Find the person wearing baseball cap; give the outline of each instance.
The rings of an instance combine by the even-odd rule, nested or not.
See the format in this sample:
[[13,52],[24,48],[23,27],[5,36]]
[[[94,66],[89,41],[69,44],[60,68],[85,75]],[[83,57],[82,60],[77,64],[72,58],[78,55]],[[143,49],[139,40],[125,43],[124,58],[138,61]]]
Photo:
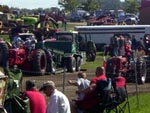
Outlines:
[[49,97],[49,103],[47,104],[47,108],[46,113],[71,113],[69,100],[68,99],[64,94],[56,89],[55,84],[53,81],[46,81],[48,82],[44,82],[40,89],[39,90],[39,91],[43,91],[44,94]]

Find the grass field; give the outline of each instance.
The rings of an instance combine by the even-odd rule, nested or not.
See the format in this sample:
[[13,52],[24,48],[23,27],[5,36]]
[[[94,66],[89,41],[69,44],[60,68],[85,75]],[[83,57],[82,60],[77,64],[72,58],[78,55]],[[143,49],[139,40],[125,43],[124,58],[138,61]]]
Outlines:
[[[150,94],[148,93],[142,93],[144,94],[139,94],[139,95],[137,100],[137,96],[133,96],[129,97],[129,101],[131,113],[150,113],[150,108],[149,110],[150,106],[150,100],[149,102],[150,98]],[[124,113],[129,113],[127,111]]]

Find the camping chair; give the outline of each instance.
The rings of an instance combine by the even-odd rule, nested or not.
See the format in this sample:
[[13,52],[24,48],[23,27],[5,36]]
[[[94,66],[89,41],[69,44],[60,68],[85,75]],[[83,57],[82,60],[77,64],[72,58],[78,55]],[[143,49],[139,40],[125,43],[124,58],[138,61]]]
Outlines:
[[125,113],[126,108],[128,108],[128,113],[130,113],[130,107],[128,99],[128,95],[126,87],[126,81],[124,77],[120,76],[116,77],[115,77],[112,82],[113,82],[113,87],[114,93],[113,91],[114,95],[115,96],[112,96],[111,104],[110,104],[108,108],[106,108],[106,110],[107,112],[105,113],[110,113],[110,111],[114,111],[116,113]]
[[111,97],[112,83],[110,78],[106,79],[108,80],[101,80],[97,81],[97,90],[96,88],[99,100],[99,104],[98,106],[99,110],[98,108],[98,113],[104,113],[105,110],[108,106],[109,108],[109,106],[111,102]]
[[[79,105],[80,103],[79,110],[80,108],[83,112],[84,110],[84,113],[104,113],[104,111],[109,104],[111,100],[111,95],[112,83],[110,78],[109,78],[105,80],[98,80],[96,83],[96,91],[97,97],[94,97],[98,100],[97,103],[98,101],[97,105],[93,105],[95,106],[89,104],[89,101],[85,101],[85,103],[80,102],[78,103]],[[91,106],[89,107],[91,108],[83,109],[80,107],[82,105],[80,104],[84,105],[88,104],[89,105]],[[90,100],[90,98],[87,99]],[[93,97],[92,98],[93,100]]]

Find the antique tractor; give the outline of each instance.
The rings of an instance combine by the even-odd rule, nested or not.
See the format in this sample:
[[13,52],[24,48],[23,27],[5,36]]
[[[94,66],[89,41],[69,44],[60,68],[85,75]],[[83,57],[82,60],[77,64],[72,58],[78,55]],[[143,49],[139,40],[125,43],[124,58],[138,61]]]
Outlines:
[[137,79],[137,83],[140,84],[144,84],[146,81],[147,70],[146,69],[146,63],[144,59],[142,58],[136,59],[135,61],[131,61],[129,65],[126,57],[118,56],[116,57],[112,57],[107,60],[106,65],[106,75],[109,77],[113,78],[115,74],[118,74],[116,73],[121,72],[126,78],[128,82],[136,82],[136,77]]
[[[139,84],[144,84],[147,80],[147,61],[148,57],[144,56],[138,57],[136,57],[135,52],[130,48],[129,47],[129,42],[127,42],[130,37],[128,34],[117,34],[112,38],[111,43],[112,43],[114,38],[116,38],[118,41],[118,48],[119,48],[117,52],[119,53],[116,56],[115,51],[114,52],[116,46],[112,44],[111,50],[113,54],[111,54],[111,57],[107,60],[106,65],[106,72],[107,76],[113,77],[116,73],[121,72],[126,78],[128,82],[137,82]],[[115,37],[116,35],[117,37],[117,38]],[[124,49],[124,53],[123,51]]]
[[35,45],[35,40],[36,39],[32,40],[29,39],[30,37],[35,38],[33,33],[20,33],[19,36],[25,42],[23,46],[19,48],[13,48],[10,44],[8,48],[8,44],[4,41],[1,41],[0,44],[0,53],[1,57],[0,58],[0,62],[1,66],[5,67],[6,68],[14,68],[12,67],[17,66],[20,70],[21,68],[24,72],[28,72],[29,70],[30,74],[32,71],[39,73],[37,74],[44,74],[46,70],[46,56],[44,50],[40,49],[35,49],[35,47],[31,48],[30,49],[25,47],[27,41],[28,42],[30,40],[33,45]]
[[[19,36],[25,42],[20,48],[16,48],[8,47],[8,45],[5,41],[1,41],[0,44],[0,65],[7,68],[12,68],[16,66],[24,72],[31,73],[39,75],[43,75],[47,73],[54,73],[61,69],[63,71],[64,67],[70,72],[79,71],[81,65],[85,59],[85,55],[87,55],[83,52],[80,52],[78,46],[78,42],[77,37],[78,39],[78,33],[70,32],[57,32],[54,38],[40,39],[42,38],[39,32],[36,32],[35,35],[31,33],[20,33]],[[28,43],[30,39],[30,44],[31,42],[32,44],[32,48],[30,48],[30,49],[25,46],[27,41]],[[32,37],[32,41],[30,38]]]

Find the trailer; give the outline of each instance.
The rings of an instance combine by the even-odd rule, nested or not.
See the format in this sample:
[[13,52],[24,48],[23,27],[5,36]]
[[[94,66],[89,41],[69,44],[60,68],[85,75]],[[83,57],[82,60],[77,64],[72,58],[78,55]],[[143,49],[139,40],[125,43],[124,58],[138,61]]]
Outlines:
[[114,36],[116,34],[129,34],[129,36],[135,35],[136,39],[139,40],[139,39],[144,37],[146,34],[150,34],[150,25],[105,25],[103,26],[75,26],[74,29],[76,31],[78,31],[79,36],[79,40],[83,40],[81,41],[86,42],[91,40],[95,43],[98,50],[101,50],[102,49],[104,45],[109,45],[110,41],[110,38]]

